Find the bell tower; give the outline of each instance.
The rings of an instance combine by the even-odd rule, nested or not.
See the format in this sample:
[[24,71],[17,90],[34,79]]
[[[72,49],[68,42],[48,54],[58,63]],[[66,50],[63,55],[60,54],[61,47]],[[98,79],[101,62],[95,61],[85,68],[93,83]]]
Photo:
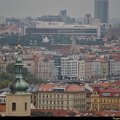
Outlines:
[[23,65],[22,60],[20,56],[20,52],[18,52],[18,55],[16,59],[15,68],[16,79],[10,83],[9,87],[11,91],[10,92],[6,94],[6,116],[30,116],[30,94],[32,93],[28,93],[27,90],[29,87],[29,86],[23,79],[23,74],[22,76],[23,70]]

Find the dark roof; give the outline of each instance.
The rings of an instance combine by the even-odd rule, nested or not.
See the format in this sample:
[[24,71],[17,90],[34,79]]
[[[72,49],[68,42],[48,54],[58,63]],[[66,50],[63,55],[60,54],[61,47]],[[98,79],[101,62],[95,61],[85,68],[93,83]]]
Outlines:
[[7,88],[0,89],[0,93],[3,92],[8,92],[12,91],[8,88],[10,87],[5,87]]

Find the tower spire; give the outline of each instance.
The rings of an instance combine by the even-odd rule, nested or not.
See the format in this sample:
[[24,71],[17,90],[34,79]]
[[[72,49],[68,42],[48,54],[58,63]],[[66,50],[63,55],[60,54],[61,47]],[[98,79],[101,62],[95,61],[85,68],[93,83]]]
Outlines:
[[15,68],[15,72],[16,78],[13,82],[12,81],[9,87],[10,88],[12,93],[21,92],[26,92],[26,91],[29,87],[29,86],[23,79],[23,66],[22,59],[20,55],[20,53],[18,50],[18,54],[16,58]]

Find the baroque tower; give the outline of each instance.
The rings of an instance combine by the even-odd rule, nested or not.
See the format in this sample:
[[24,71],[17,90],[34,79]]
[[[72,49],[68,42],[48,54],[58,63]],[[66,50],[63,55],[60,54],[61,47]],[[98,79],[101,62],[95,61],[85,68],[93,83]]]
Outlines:
[[23,74],[22,76],[23,70],[23,65],[22,60],[20,56],[20,52],[18,52],[18,55],[16,59],[15,69],[16,79],[10,83],[9,87],[11,91],[6,95],[6,116],[30,116],[30,93],[27,92],[27,90],[29,87],[29,86],[23,79]]

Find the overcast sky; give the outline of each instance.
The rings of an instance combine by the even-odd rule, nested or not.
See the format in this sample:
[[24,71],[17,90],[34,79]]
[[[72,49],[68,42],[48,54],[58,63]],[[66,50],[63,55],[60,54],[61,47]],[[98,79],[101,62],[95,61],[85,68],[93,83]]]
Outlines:
[[[0,0],[0,16],[13,17],[27,17],[25,16],[39,17],[43,15],[58,15],[60,10],[67,10],[67,12],[68,16],[73,17],[85,17],[83,16],[87,13],[91,13],[93,17],[94,13],[94,0]],[[110,2],[110,18],[120,18],[120,0],[109,0]]]

